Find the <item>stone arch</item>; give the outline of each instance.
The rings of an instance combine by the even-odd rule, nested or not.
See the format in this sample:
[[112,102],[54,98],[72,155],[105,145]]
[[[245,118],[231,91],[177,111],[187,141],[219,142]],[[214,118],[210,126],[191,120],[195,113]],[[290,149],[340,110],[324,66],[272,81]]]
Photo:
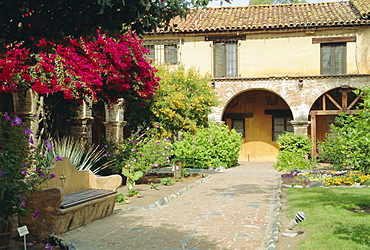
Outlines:
[[269,160],[274,161],[278,153],[278,147],[275,141],[277,137],[285,131],[293,132],[293,128],[290,122],[293,118],[292,112],[284,99],[279,94],[264,88],[250,88],[237,93],[231,96],[230,100],[225,101],[224,107],[222,107],[222,116],[221,120],[228,126],[233,129],[242,134],[243,142],[242,148],[239,159],[247,161],[256,161]]

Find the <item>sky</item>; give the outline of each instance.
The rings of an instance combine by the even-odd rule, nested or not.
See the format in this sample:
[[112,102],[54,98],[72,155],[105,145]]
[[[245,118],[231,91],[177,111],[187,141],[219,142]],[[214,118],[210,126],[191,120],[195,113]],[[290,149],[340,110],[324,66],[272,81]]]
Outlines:
[[[230,0],[232,1],[231,5],[225,2],[224,2],[222,6],[224,7],[237,6],[245,6],[249,4],[249,0]],[[307,3],[311,3],[326,2],[338,2],[341,0],[306,0]],[[220,1],[218,0],[211,0],[213,1],[209,3],[211,4],[208,4],[208,7],[220,7]]]

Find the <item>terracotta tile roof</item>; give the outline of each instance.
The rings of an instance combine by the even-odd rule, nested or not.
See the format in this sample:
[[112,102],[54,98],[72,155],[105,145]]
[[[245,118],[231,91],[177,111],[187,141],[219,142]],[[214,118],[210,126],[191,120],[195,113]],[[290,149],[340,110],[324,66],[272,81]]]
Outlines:
[[[293,4],[248,6],[240,7],[227,7],[209,8],[195,11],[187,16],[187,18],[182,20],[177,18],[172,21],[172,24],[177,24],[177,26],[173,31],[177,33],[210,32],[235,31],[272,30],[270,29],[297,29],[308,28],[331,27],[339,27],[365,25],[370,25],[370,0],[350,0],[350,1],[316,3]],[[157,33],[165,33],[169,31],[161,30]]]

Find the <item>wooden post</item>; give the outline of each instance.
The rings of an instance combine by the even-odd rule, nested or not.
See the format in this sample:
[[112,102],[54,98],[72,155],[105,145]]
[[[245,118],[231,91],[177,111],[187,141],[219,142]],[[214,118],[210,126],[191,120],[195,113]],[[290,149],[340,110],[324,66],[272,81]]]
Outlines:
[[311,111],[311,136],[312,146],[311,157],[316,157],[317,153],[316,146],[317,146],[316,125],[316,113],[315,111]]
[[180,161],[175,161],[174,167],[175,165],[174,174],[174,179],[180,179],[182,176],[182,162]]

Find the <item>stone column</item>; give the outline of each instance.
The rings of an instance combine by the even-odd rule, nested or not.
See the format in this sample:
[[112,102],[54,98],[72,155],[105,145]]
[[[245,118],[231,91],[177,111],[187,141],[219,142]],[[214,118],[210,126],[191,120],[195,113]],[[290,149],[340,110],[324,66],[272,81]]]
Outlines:
[[305,120],[303,121],[291,121],[290,123],[292,124],[294,131],[295,134],[299,134],[308,135],[308,129],[307,129],[310,124],[310,121]]
[[76,117],[70,118],[72,119],[67,120],[69,124],[69,135],[70,135],[79,139],[85,140],[90,143],[92,143],[92,126],[94,119],[92,115],[91,104],[87,104],[84,102],[81,106],[81,108],[77,113]]
[[113,141],[122,140],[124,136],[124,127],[127,123],[128,122],[124,121],[124,117],[122,105],[122,99],[119,103],[114,105],[108,109],[106,109],[106,122],[103,122],[106,132],[106,139],[109,141]]
[[106,130],[106,139],[109,141],[118,141],[123,139],[124,134],[123,129],[127,122],[125,121],[112,121],[108,122],[103,122],[104,125]]

